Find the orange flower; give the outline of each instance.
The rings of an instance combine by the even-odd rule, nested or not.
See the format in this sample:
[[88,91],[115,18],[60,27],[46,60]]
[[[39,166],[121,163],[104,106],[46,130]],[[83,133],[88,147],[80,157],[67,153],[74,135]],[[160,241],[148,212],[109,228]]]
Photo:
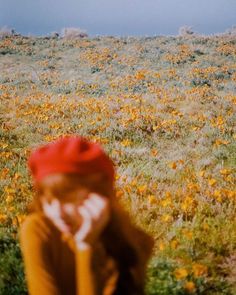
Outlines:
[[149,203],[152,205],[157,204],[157,198],[153,195],[149,195],[148,198]]
[[217,181],[213,178],[211,179],[209,179],[208,183],[210,186],[214,186],[215,185]]
[[12,195],[7,195],[6,200],[5,198],[6,202],[7,204],[8,202],[8,204],[12,202],[14,198],[13,197]]
[[218,190],[214,190],[213,194],[214,198],[217,198],[215,199],[219,202],[223,201],[222,200],[221,192]]
[[5,167],[5,168],[2,169],[0,173],[1,178],[4,179],[8,176],[10,170],[9,169]]
[[193,232],[189,230],[185,229],[183,230],[182,231],[183,235],[189,240],[191,240],[193,237]]
[[161,218],[162,221],[165,222],[170,222],[172,218],[171,215],[167,214],[164,214]]
[[221,169],[220,172],[221,175],[226,176],[230,174],[231,172],[231,170],[227,169]]
[[140,194],[146,191],[147,187],[146,183],[145,185],[142,185],[138,187],[138,193],[140,193]]
[[126,147],[131,145],[133,143],[128,139],[124,139],[121,143],[122,146]]
[[192,266],[193,274],[195,277],[199,277],[202,276],[207,273],[207,266],[203,265],[204,264],[194,263]]
[[203,170],[202,169],[199,173],[200,176],[203,177],[205,176],[205,171]]
[[197,290],[196,289],[194,282],[190,281],[189,281],[185,283],[184,288],[188,293],[193,293]]
[[153,156],[157,156],[158,152],[156,149],[152,149],[151,152]]
[[172,202],[170,198],[166,197],[165,199],[161,200],[160,205],[164,207],[170,206]]
[[170,245],[172,249],[176,249],[179,245],[179,244],[178,240],[174,239],[170,242]]
[[177,280],[181,280],[186,278],[188,275],[188,271],[184,268],[179,268],[174,271],[174,275]]
[[159,250],[162,251],[165,249],[165,244],[162,242],[160,242],[159,245]]
[[169,167],[173,169],[176,169],[177,167],[177,163],[175,162],[173,162],[169,164]]
[[145,79],[145,75],[144,72],[140,71],[139,71],[135,74],[135,78],[138,80],[142,80]]
[[216,138],[215,143],[216,146],[221,145],[228,145],[229,143],[229,141],[218,139],[217,140]]

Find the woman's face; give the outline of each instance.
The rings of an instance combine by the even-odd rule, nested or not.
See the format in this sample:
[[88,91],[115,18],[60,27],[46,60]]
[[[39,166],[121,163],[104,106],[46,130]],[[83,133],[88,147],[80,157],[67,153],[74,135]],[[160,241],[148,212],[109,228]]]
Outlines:
[[74,180],[66,177],[62,174],[56,174],[46,177],[43,181],[43,183],[42,188],[40,194],[42,198],[46,199],[50,202],[52,199],[57,198],[60,202],[62,204],[69,203],[73,204],[78,205],[84,201],[88,196],[88,195],[91,191],[91,187],[90,189],[88,185],[83,184],[83,185],[77,181]]
[[[66,229],[73,233],[77,231],[80,226],[82,221],[78,211],[79,206],[81,206],[86,199],[88,199],[89,195],[94,192],[91,187],[82,182],[74,181],[73,178],[68,178],[61,174],[56,174],[48,177],[44,179],[42,187],[40,194],[40,198],[45,215],[54,220],[57,224],[59,228],[62,227],[61,230]],[[96,175],[91,178],[89,183],[96,183]]]
[[82,203],[88,196],[91,191],[87,188],[83,187],[80,187],[72,188],[63,194],[60,194],[59,196],[52,191],[50,187],[46,187],[41,198],[42,199],[46,200],[49,202],[51,202],[51,200],[56,198],[62,205],[70,203],[71,204],[78,205]]

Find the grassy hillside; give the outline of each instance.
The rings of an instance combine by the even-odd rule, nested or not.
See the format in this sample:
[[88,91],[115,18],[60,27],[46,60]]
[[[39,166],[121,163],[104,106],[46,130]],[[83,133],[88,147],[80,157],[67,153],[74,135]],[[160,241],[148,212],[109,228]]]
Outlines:
[[116,164],[117,176],[117,196],[130,213],[137,224],[153,235],[156,245],[147,278],[147,294],[236,294],[236,186],[235,182],[236,168],[236,128],[235,124],[236,98],[236,38],[232,36],[204,37],[187,37],[123,38],[106,37],[72,40],[18,37],[0,39],[0,101],[1,123],[0,146],[1,150],[0,215],[0,294],[26,294],[17,234],[19,225],[25,218],[27,205],[32,198],[32,190],[26,164],[27,157],[31,149],[38,145],[67,134],[79,134],[101,143]]

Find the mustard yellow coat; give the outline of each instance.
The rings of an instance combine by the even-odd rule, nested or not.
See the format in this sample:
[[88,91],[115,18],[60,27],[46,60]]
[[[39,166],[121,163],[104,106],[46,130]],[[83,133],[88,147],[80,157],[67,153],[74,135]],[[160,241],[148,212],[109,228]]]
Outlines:
[[[115,289],[119,274],[115,263],[112,258],[107,256],[101,244],[96,246],[91,253],[91,249],[85,250],[77,250],[72,239],[63,238],[61,232],[55,227],[51,221],[40,212],[35,212],[27,217],[20,230],[20,244],[23,256],[25,267],[26,279],[30,295],[111,295]],[[93,274],[100,272],[96,279]]]

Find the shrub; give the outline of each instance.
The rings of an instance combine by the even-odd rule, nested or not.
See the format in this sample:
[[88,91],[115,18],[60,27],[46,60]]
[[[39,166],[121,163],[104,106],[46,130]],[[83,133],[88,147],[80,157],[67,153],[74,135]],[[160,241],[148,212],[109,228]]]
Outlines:
[[18,244],[15,239],[8,235],[0,233],[0,250],[1,254],[0,259],[0,293],[3,295],[15,295],[20,294],[22,295],[27,294],[24,276],[23,266],[20,249]]
[[62,31],[62,38],[67,39],[72,39],[83,38],[88,37],[88,35],[85,30],[78,28],[64,28]]
[[59,37],[59,33],[54,31],[55,32],[51,32],[50,37],[54,39],[57,39]]
[[226,34],[229,35],[236,36],[236,25],[235,25],[230,28],[226,30]]
[[13,36],[15,33],[14,29],[11,29],[5,26],[1,28],[0,29],[0,39],[2,39],[6,37]]
[[220,282],[220,280],[208,280],[202,276],[196,277],[188,270],[183,268],[179,268],[177,263],[168,259],[154,257],[149,265],[147,274],[148,276],[146,284],[146,294],[149,295],[189,295],[187,294],[215,295],[219,294],[232,295],[231,286],[222,278]]
[[193,32],[192,27],[188,26],[183,26],[179,28],[179,36],[186,36],[195,35],[194,30]]

